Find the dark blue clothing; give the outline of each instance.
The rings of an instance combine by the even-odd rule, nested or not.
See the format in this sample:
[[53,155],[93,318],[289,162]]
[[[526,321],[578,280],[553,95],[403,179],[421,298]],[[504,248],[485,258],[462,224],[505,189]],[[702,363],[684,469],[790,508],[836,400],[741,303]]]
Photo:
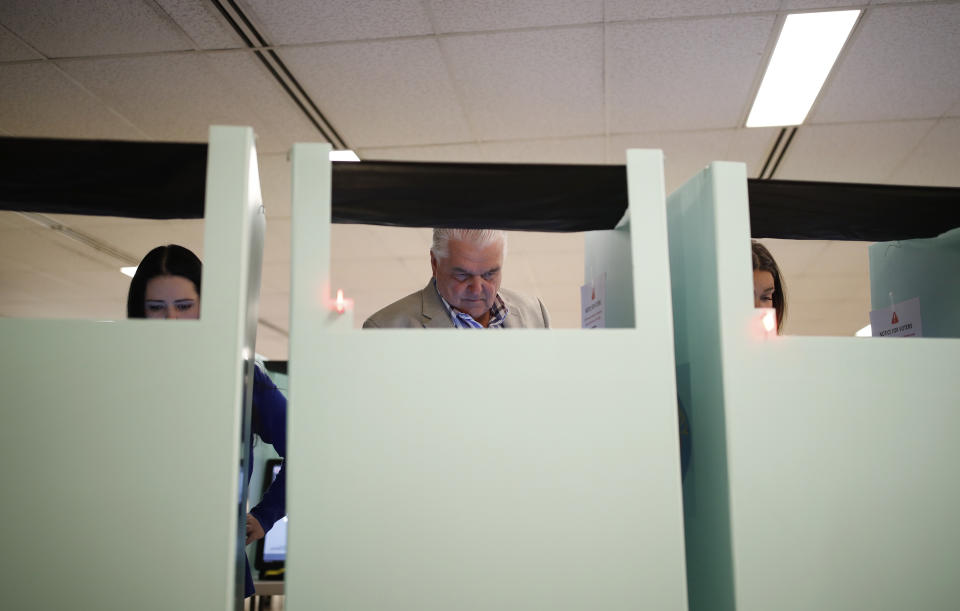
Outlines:
[[[287,404],[285,397],[265,373],[255,366],[254,371],[251,424],[251,433],[248,446],[247,467],[247,482],[249,483],[253,468],[253,456],[254,434],[258,435],[263,441],[272,445],[281,458],[286,454],[286,438]],[[284,461],[275,479],[258,505],[249,512],[258,520],[265,532],[271,529],[275,522],[285,516],[285,476],[286,462]],[[248,558],[246,568],[245,596],[249,597],[255,593]]]

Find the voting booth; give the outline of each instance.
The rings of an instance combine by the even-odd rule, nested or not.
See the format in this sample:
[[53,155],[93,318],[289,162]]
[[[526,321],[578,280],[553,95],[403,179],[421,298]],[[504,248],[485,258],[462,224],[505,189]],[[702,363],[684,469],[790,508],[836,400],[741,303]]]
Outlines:
[[691,609],[787,610],[794,609],[949,609],[960,601],[960,527],[960,481],[955,474],[959,459],[960,340],[939,338],[782,337],[764,325],[765,311],[753,309],[746,170],[742,164],[715,162],[669,196],[667,203],[679,397],[689,413],[693,439],[692,463],[684,484],[686,555]]
[[0,516],[5,551],[0,557],[4,601],[19,608],[55,609],[103,607],[122,609],[233,609],[243,592],[242,534],[245,496],[244,446],[249,424],[249,397],[243,389],[250,381],[260,277],[264,223],[253,131],[248,128],[213,127],[210,131],[206,177],[203,294],[200,320],[56,320],[0,319],[0,342],[6,355],[0,375],[4,395],[0,431],[0,489],[5,491]]
[[292,293],[288,457],[293,467],[288,478],[289,543],[286,572],[286,603],[290,609],[626,609],[686,609],[681,490],[662,162],[660,151],[631,152],[629,159],[630,220],[616,229],[587,236],[587,270],[605,274],[610,299],[626,300],[609,310],[613,328],[594,330],[508,330],[492,332],[396,329],[354,330],[349,296],[338,306],[330,279],[331,170],[327,145],[301,145],[293,147]]

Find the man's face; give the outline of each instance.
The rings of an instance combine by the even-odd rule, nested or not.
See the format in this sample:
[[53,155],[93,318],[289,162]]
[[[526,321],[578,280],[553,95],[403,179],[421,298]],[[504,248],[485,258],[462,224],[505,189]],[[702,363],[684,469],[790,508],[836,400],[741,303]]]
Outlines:
[[503,242],[499,240],[486,246],[480,246],[468,241],[450,239],[448,243],[449,256],[444,259],[437,259],[431,251],[431,264],[438,291],[451,306],[470,315],[481,324],[486,324],[489,318],[489,311],[493,304],[501,282],[501,270],[503,259]]

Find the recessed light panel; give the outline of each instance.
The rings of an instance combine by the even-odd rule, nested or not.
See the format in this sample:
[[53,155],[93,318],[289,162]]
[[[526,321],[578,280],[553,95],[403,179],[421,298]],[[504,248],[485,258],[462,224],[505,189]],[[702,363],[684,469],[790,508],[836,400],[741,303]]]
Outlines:
[[798,125],[804,121],[820,91],[860,14],[859,10],[791,14],[787,17],[746,123],[746,127],[760,127]]

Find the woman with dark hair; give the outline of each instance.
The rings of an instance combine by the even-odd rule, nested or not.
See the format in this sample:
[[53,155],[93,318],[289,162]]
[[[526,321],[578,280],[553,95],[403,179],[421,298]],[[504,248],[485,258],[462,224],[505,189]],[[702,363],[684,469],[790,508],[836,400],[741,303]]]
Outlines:
[[752,241],[752,261],[754,284],[754,300],[756,308],[769,307],[775,308],[777,325],[777,333],[781,335],[783,322],[786,314],[786,307],[785,286],[778,265],[766,247],[756,241]]
[[[200,301],[202,266],[200,259],[190,250],[178,245],[165,245],[151,250],[140,263],[130,285],[127,303],[128,318],[153,318],[198,319],[200,315]],[[255,366],[254,371],[251,423],[251,433],[248,445],[247,468],[247,482],[252,474],[254,434],[273,446],[281,457],[285,456],[286,434],[286,399],[265,373]],[[285,475],[286,461],[259,504],[246,515],[246,545],[261,538],[285,514]],[[246,571],[245,597],[255,593],[248,561]]]
[[[201,287],[202,264],[199,258],[191,251],[181,246],[171,244],[154,248],[141,261],[130,284],[127,302],[127,318],[178,318],[195,319],[199,318],[199,298]],[[166,300],[168,294],[180,299]]]

